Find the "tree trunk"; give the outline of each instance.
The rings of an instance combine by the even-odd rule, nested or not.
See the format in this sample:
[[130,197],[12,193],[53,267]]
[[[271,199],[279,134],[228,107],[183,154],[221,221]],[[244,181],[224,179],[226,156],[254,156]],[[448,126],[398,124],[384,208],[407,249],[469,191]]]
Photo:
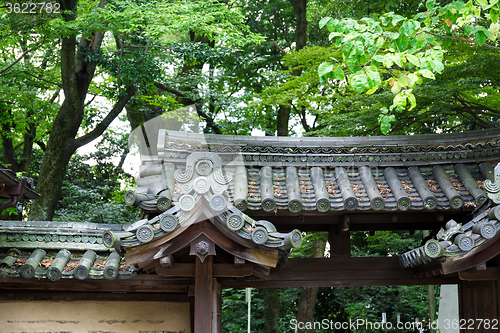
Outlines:
[[[298,303],[297,316],[296,315],[297,322],[301,322],[305,323],[314,321],[314,313],[318,291],[318,287],[303,287],[300,296]],[[313,258],[323,258],[326,244],[324,240],[319,239],[317,242],[316,251]],[[303,330],[299,329],[298,332],[301,333],[310,332],[314,332],[314,330]]]
[[[91,82],[94,76],[96,64],[86,62],[83,54],[76,54],[76,35],[62,38],[61,55],[61,75],[64,94],[65,98],[53,123],[41,168],[37,190],[42,196],[32,204],[29,220],[52,220],[61,191],[62,183],[69,160],[76,149],[90,142],[100,136],[107,128],[113,119],[115,119],[136,91],[135,87],[128,87],[125,95],[121,96],[110,112],[92,131],[77,139],[76,136],[82,122],[84,110],[84,102]],[[89,50],[95,51],[100,48],[103,34],[95,32],[89,40],[82,37],[78,46],[80,50]],[[73,0],[61,1],[61,8],[72,12],[74,14],[62,14],[67,21],[76,20],[77,1]],[[104,1],[100,1],[99,7],[104,6]]]
[[289,106],[279,105],[278,109],[277,120],[277,136],[288,136],[288,131],[290,112],[290,108]]
[[264,296],[264,317],[265,321],[264,330],[265,333],[277,333],[281,332],[279,321],[279,305],[278,288],[268,288],[263,290]]
[[[307,13],[307,0],[289,0],[293,7],[296,15],[296,34],[295,41],[296,47],[294,48],[298,51],[305,47],[307,42],[307,26],[308,24],[306,15]],[[278,109],[277,120],[277,136],[288,136],[289,128],[288,130],[291,106],[279,105]],[[294,76],[299,76],[303,73],[301,69],[292,71]]]

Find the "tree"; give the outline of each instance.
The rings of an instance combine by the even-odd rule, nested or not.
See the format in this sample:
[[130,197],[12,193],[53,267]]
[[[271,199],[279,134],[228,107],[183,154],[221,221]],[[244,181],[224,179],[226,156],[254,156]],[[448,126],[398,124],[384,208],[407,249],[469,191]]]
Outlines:
[[124,204],[124,198],[127,188],[131,187],[135,182],[132,176],[126,173],[123,169],[125,159],[129,151],[128,144],[128,132],[119,133],[109,130],[104,133],[101,140],[96,146],[96,151],[86,155],[74,154],[71,159],[63,182],[61,198],[58,202],[54,215],[54,220],[61,221],[71,221],[116,224],[130,224],[139,218],[138,212],[131,207]]
[[[52,60],[54,49],[60,53],[58,69],[61,77],[54,82],[61,87],[63,97],[51,125],[47,130],[50,134],[46,145],[37,189],[42,197],[34,203],[30,215],[30,219],[47,220],[52,219],[59,195],[65,171],[71,157],[77,149],[101,136],[130,100],[134,97],[139,99],[152,94],[155,82],[168,65],[164,60],[160,63],[161,49],[171,44],[174,34],[192,32],[212,41],[219,41],[228,45],[243,44],[253,39],[245,35],[245,27],[241,25],[241,16],[236,8],[229,8],[225,3],[211,0],[173,3],[159,1],[135,2],[115,0],[89,1],[61,0],[56,11],[54,6],[39,8],[43,15],[38,16],[20,13],[22,2],[7,4],[2,10],[9,15],[2,15],[2,31],[7,36],[16,30],[23,30],[26,38],[21,46],[25,50],[22,56],[11,61],[6,57],[0,75],[14,70],[18,73],[20,62],[36,50],[47,50],[47,58]],[[91,106],[93,99],[89,95],[97,95],[107,97],[114,105],[104,115]],[[3,147],[6,156],[13,162],[7,127]],[[39,74],[38,80],[52,81],[50,77],[44,76],[43,62],[33,64]],[[12,124],[17,115],[6,110],[4,126]],[[26,149],[32,146],[30,142],[34,136],[32,129],[26,140]],[[14,44],[7,44],[6,50],[13,54]],[[113,36],[115,43],[111,43],[107,36]],[[48,102],[55,102],[56,96]],[[84,133],[79,133],[84,128]]]
[[440,74],[444,71],[443,50],[449,47],[452,41],[458,41],[496,50],[500,50],[496,45],[500,26],[498,19],[500,9],[498,1],[455,1],[440,6],[433,0],[427,0],[424,10],[410,18],[390,12],[378,18],[366,17],[359,20],[349,18],[337,19],[326,17],[320,21],[320,27],[327,27],[330,33],[329,37],[342,52],[341,57],[335,57],[335,63],[325,61],[317,68],[321,80],[345,81],[359,93],[373,94],[383,87],[388,87],[394,96],[391,107],[382,107],[378,119],[382,133],[387,134],[395,117],[395,113],[405,110],[412,111],[417,105],[414,89],[426,79],[435,79],[435,74]]

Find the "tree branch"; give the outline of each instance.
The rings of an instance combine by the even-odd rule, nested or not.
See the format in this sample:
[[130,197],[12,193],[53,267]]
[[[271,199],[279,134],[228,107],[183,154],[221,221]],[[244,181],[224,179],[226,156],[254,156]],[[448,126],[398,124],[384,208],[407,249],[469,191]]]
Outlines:
[[[428,31],[424,31],[425,33],[444,39],[448,39],[455,40],[459,41],[466,42],[479,45],[475,40],[465,38],[449,36],[445,36],[434,33]],[[497,47],[484,43],[483,44],[479,46],[483,46],[495,50],[500,50],[500,47]]]
[[96,127],[96,128],[87,134],[81,137],[77,138],[73,141],[73,151],[80,147],[88,143],[99,137],[108,127],[112,121],[116,118],[123,109],[129,100],[136,94],[137,88],[135,87],[127,87],[125,95],[121,96],[110,112],[108,114]]
[[278,45],[276,41],[272,40],[273,45],[284,55],[286,55],[287,54],[285,50],[284,50]]
[[62,88],[62,86],[61,84],[52,82],[48,80],[42,78],[30,73],[27,71],[23,71],[21,72],[29,76],[33,77],[37,79],[51,84],[60,88]]
[[27,50],[12,63],[8,66],[2,70],[0,72],[0,76],[5,72],[7,71],[20,61],[30,52],[38,48],[42,43],[42,41],[40,41],[36,43],[35,46]]
[[196,101],[181,91],[158,82],[154,82],[154,85],[159,89],[173,94],[181,98],[186,101],[187,104],[195,104],[198,102],[202,100],[200,99],[196,100]]

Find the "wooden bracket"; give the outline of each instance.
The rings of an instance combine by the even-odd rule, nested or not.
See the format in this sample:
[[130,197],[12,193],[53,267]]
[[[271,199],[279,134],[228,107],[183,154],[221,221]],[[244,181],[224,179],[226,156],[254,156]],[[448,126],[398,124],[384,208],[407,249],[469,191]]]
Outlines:
[[240,258],[236,256],[234,256],[234,266],[238,268],[246,267],[245,266],[245,260]]
[[215,243],[211,240],[204,234],[200,234],[198,237],[193,240],[190,244],[190,255],[197,255],[200,260],[203,263],[206,257],[210,255],[216,255],[215,247]]
[[482,262],[484,263],[481,263],[476,266],[476,270],[485,270],[487,269],[486,264],[486,262]]
[[160,264],[161,266],[166,268],[171,267],[175,266],[174,265],[175,260],[173,256],[172,255],[168,255],[159,259]]

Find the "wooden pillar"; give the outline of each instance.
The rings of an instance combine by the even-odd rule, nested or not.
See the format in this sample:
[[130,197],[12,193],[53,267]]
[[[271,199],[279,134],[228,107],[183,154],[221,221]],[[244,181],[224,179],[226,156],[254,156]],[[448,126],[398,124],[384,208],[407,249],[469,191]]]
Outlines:
[[202,263],[198,256],[196,256],[195,277],[195,298],[194,321],[195,319],[194,328],[194,333],[212,333],[213,293],[213,256],[209,254]]
[[349,216],[344,216],[343,219],[342,225],[331,225],[330,227],[328,240],[330,245],[330,257],[350,257],[351,244],[350,243],[350,234],[349,225],[350,223]]
[[221,287],[220,285],[214,277],[213,282],[213,294],[212,299],[213,305],[212,328],[212,333],[221,333],[222,331],[222,306]]
[[[498,280],[486,280],[482,281],[461,281],[459,285],[459,318],[466,323],[473,323],[473,329],[461,330],[461,332],[474,333],[478,333],[498,331],[500,315],[500,309],[499,304],[500,296]],[[491,330],[494,324],[496,329]],[[481,322],[477,319],[482,319]]]

